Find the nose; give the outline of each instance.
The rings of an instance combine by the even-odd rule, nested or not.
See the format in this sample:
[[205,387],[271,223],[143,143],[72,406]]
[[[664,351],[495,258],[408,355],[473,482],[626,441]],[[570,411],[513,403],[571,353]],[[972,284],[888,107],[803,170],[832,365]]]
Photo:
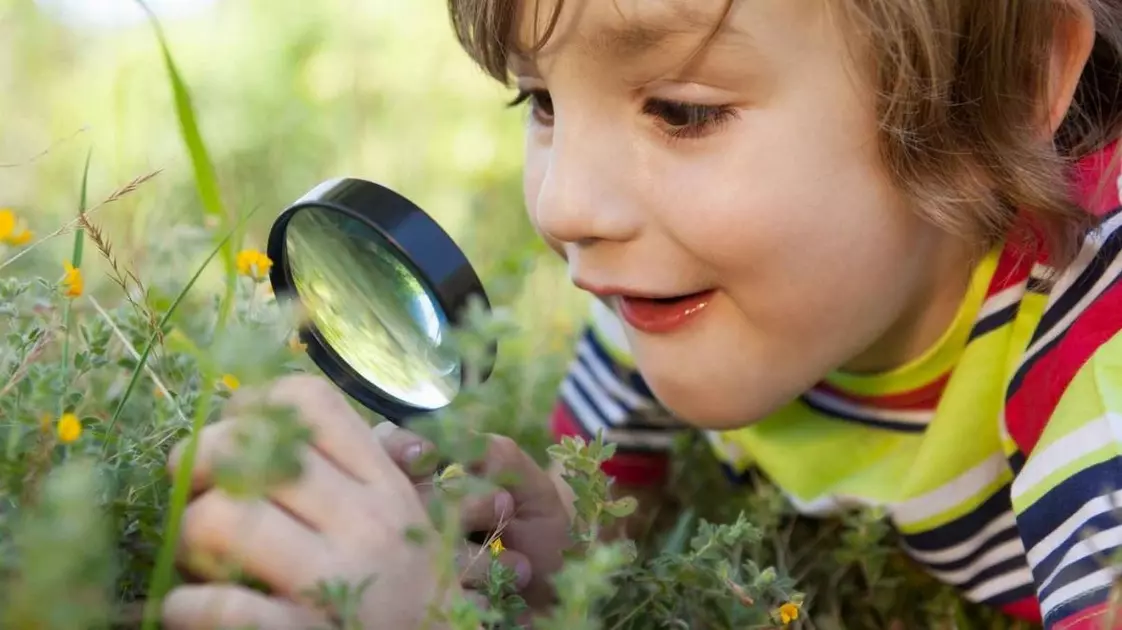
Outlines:
[[563,126],[560,120],[555,126],[552,140],[539,173],[540,181],[533,211],[536,224],[546,238],[561,244],[587,245],[602,241],[627,241],[637,237],[643,219],[639,207],[635,174],[630,166],[633,161],[625,142],[609,130],[593,128],[570,119],[570,124]]

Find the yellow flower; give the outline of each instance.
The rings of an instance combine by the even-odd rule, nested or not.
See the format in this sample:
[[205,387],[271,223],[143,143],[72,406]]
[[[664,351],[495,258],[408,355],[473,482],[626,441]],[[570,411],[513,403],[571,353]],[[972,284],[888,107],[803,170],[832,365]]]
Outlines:
[[778,614],[782,624],[786,625],[798,619],[799,615],[799,608],[797,604],[788,602],[780,606],[778,610]]
[[463,465],[456,463],[452,463],[445,468],[440,473],[438,478],[442,481],[446,481],[461,478],[467,475]]
[[489,545],[492,556],[496,557],[500,555],[505,549],[501,539],[496,537]]
[[295,334],[289,338],[288,346],[291,350],[295,352],[301,352],[306,351],[307,347],[306,344],[301,341],[299,335]]
[[82,425],[76,416],[72,413],[65,413],[60,418],[57,424],[57,433],[60,441],[65,444],[69,444],[74,442],[81,436],[82,430]]
[[33,236],[33,232],[25,228],[12,234],[6,239],[8,243],[14,246],[20,246],[25,245],[30,242]]
[[68,261],[64,263],[65,273],[62,283],[64,288],[64,296],[72,298],[80,297],[84,289],[84,281],[80,269],[76,268]]
[[220,378],[220,383],[228,389],[232,391],[238,389],[240,386],[240,382],[238,378],[231,374],[225,374]]
[[266,254],[256,250],[244,250],[238,253],[236,261],[237,270],[239,274],[252,278],[255,282],[261,282],[265,280],[273,263]]
[[17,217],[11,209],[0,209],[0,242],[15,246],[19,246],[27,244],[31,240],[33,233],[29,230],[18,225]]

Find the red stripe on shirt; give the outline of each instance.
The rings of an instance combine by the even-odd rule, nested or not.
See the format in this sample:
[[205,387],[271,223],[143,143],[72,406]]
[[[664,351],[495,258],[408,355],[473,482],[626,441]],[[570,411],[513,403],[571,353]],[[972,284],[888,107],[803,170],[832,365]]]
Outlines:
[[1122,628],[1122,610],[1115,612],[1113,622],[1109,628],[1104,624],[1111,619],[1111,609],[1112,603],[1108,601],[1102,604],[1082,610],[1064,619],[1057,622],[1051,626],[1053,630],[1117,630]]
[[[618,452],[611,458],[602,464],[601,468],[605,474],[615,478],[621,484],[641,486],[661,484],[669,477],[669,456],[661,453],[632,453]],[[584,430],[564,401],[559,400],[554,407],[550,420],[551,431],[555,440],[559,442],[562,437],[580,437],[586,440],[592,438]]]
[[886,395],[863,395],[855,394],[833,386],[825,382],[816,385],[813,389],[852,403],[884,410],[930,410],[935,408],[950,377],[949,373],[926,385],[910,391]]
[[1038,624],[1042,622],[1042,617],[1038,600],[1035,596],[1030,596],[1002,606],[999,608],[1007,615],[1027,621]]
[[1011,244],[1003,248],[986,294],[987,298],[1024,281],[1028,278],[1035,262],[1032,257],[1028,255],[1023,248]]
[[[1069,181],[1071,186],[1070,191],[1072,198],[1086,212],[1096,217],[1101,217],[1118,207],[1122,193],[1119,189],[1118,141],[1114,141],[1101,150],[1090,154],[1075,164],[1071,169]],[[1034,239],[1042,245],[1044,232],[1030,215],[1024,215],[1022,222]],[[1045,248],[1041,246],[1038,252],[1038,263],[1049,265],[1049,255]]]
[[1072,180],[1076,197],[1082,207],[1096,216],[1101,216],[1118,207],[1120,192],[1116,183],[1119,173],[1119,163],[1114,160],[1117,156],[1118,142],[1116,141],[1103,150],[1092,154],[1080,161],[1073,169]]
[[1063,394],[1076,374],[1096,350],[1122,329],[1122,283],[1115,282],[1084,311],[1076,319],[1061,342],[1037,359],[1008,403],[1006,410],[1006,420],[1009,433],[1024,453],[1031,453]]

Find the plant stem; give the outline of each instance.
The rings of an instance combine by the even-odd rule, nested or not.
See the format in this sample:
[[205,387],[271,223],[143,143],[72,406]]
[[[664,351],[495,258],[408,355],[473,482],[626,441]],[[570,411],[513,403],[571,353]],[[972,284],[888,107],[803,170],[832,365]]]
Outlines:
[[[69,369],[70,355],[70,339],[74,321],[72,300],[67,300],[64,309],[64,331],[63,350],[61,359],[62,381],[64,387],[68,380],[67,375]],[[87,153],[81,183],[78,213],[80,217],[85,212],[87,201],[88,178],[92,148]],[[78,228],[75,232],[71,264],[76,268],[80,269],[82,261],[84,237],[84,230]],[[58,412],[60,415],[66,411],[63,407],[65,400],[65,395],[60,399]]]
[[655,599],[656,593],[652,593],[640,604],[634,607],[631,612],[615,624],[613,626],[610,630],[622,630],[626,622],[627,622],[640,612],[645,611],[647,605]]

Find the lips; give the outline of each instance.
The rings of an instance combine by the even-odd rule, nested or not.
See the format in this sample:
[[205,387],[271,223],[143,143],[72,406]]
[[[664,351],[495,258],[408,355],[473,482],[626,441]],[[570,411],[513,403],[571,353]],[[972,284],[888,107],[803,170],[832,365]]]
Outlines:
[[669,298],[650,298],[622,295],[618,296],[621,315],[627,323],[638,330],[653,334],[666,333],[679,329],[702,314],[715,296],[716,290],[707,290],[691,294]]

